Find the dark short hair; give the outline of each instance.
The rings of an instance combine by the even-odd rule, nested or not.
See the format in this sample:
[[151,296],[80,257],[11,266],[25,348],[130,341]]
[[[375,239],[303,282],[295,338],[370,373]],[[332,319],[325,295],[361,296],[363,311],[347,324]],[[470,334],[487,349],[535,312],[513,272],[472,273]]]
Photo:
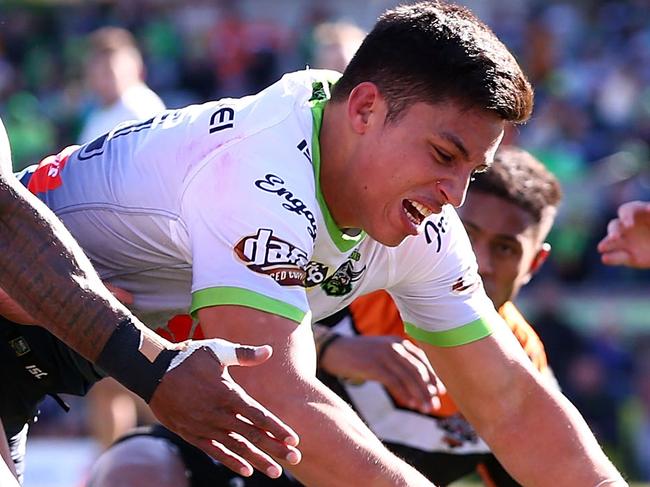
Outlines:
[[513,56],[490,29],[467,9],[461,6],[439,2],[423,2],[397,7],[382,14],[333,88],[333,101],[344,101],[354,87],[366,81],[375,83],[388,104],[388,120],[395,120],[415,102],[437,103],[447,101],[459,102],[467,108],[476,108],[496,113],[502,120],[517,123],[524,122],[531,116],[534,91]]
[[476,175],[474,180],[470,185],[470,193],[481,192],[497,196],[516,205],[529,213],[537,223],[541,221],[547,208],[555,208],[559,205],[562,198],[562,190],[558,179],[537,159],[525,150],[512,146],[503,146],[498,149],[491,167],[485,172]]

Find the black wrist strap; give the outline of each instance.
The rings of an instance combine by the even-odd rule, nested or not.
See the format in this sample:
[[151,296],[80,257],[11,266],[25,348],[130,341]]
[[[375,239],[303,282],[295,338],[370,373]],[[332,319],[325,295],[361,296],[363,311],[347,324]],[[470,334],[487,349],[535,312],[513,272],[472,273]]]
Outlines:
[[141,340],[141,332],[129,318],[125,318],[119,324],[107,342],[96,361],[96,365],[123,385],[142,398],[148,403],[167,370],[171,361],[180,352],[177,350],[162,350],[152,363],[140,350]]
[[317,354],[317,367],[321,368],[320,367],[320,363],[323,357],[326,350],[338,339],[343,336],[335,332],[331,332],[320,344]]

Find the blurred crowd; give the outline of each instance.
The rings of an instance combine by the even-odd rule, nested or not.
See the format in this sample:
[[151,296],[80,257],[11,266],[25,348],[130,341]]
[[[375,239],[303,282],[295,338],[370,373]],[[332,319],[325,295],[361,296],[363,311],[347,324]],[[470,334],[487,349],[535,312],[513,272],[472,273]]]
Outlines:
[[[650,273],[602,266],[595,248],[620,203],[635,199],[650,200],[650,0],[497,1],[463,2],[477,11],[519,58],[536,89],[536,110],[531,122],[510,132],[508,139],[535,153],[561,179],[566,197],[551,239],[553,256],[523,298],[531,310],[529,318],[545,342],[550,361],[564,391],[579,408],[619,466],[634,479],[650,480],[650,319],[649,315]],[[278,12],[276,2],[126,0],[109,2],[10,2],[0,8],[0,116],[5,122],[11,139],[16,169],[32,164],[63,147],[84,140],[83,131],[107,102],[93,78],[93,63],[99,55],[89,36],[102,26],[119,26],[130,32],[141,53],[142,76],[160,103],[172,108],[226,96],[239,96],[257,91],[276,80],[284,72],[311,66],[341,69],[362,38],[366,21],[392,2],[365,1],[363,20],[357,17],[361,8],[353,2],[314,2],[299,0],[278,2],[287,13]],[[576,311],[566,303],[572,296],[582,296]],[[79,423],[68,419],[71,431],[79,432]]]

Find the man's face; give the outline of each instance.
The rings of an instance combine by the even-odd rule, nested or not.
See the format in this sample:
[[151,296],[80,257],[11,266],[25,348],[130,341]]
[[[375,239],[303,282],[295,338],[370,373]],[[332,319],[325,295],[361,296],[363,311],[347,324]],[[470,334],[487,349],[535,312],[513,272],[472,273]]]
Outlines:
[[474,171],[483,169],[491,162],[503,134],[503,121],[494,114],[478,110],[468,110],[451,101],[432,105],[420,102],[413,105],[395,122],[386,122],[386,105],[381,97],[368,111],[368,124],[352,156],[355,169],[349,176],[355,179],[356,194],[350,200],[355,206],[356,224],[376,240],[388,246],[398,245],[406,236],[416,234],[423,219],[431,213],[439,213],[443,205],[450,204],[457,207],[463,203],[470,178]]
[[464,204],[458,211],[470,238],[478,263],[479,271],[487,293],[497,308],[515,297],[521,287],[528,282],[534,272],[543,261],[548,251],[542,249],[539,232],[539,226],[534,220],[531,214],[513,203],[494,195],[479,191],[470,191]]

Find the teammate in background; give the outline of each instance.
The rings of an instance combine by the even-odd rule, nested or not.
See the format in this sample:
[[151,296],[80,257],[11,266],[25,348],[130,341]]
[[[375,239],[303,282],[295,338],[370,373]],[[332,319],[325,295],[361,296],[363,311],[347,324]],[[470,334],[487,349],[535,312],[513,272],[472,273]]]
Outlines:
[[638,201],[631,201],[620,206],[618,210],[618,217],[609,222],[606,236],[601,241],[598,245],[598,249],[602,256],[602,263],[609,265],[622,265],[630,267],[646,269],[650,268],[650,202]]
[[[292,462],[300,460],[299,452],[292,447],[298,440],[294,432],[245,393],[228,375],[227,364],[257,365],[269,358],[270,347],[246,347],[228,343],[207,341],[173,344],[153,333],[115,299],[103,285],[88,260],[69,233],[47,207],[24,188],[12,174],[9,140],[0,120],[0,292],[0,313],[42,324],[62,341],[38,327],[14,325],[0,315],[0,369],[2,373],[0,415],[20,478],[28,420],[33,419],[38,403],[45,393],[67,392],[74,387],[79,393],[87,390],[89,375],[94,380],[107,372],[148,401],[157,418],[171,429],[240,473],[250,475],[253,466],[274,476],[280,475],[281,468],[268,454],[279,458],[288,457]],[[37,344],[25,339],[29,335],[43,337],[50,350],[66,350],[50,371],[35,366],[44,358],[36,356]],[[62,370],[76,360],[85,363],[84,374],[75,369]],[[260,431],[267,431],[283,441],[274,441]],[[237,419],[238,414],[248,418],[254,426]],[[240,434],[239,439],[233,442],[233,432]],[[193,411],[192,417],[186,414],[188,407]],[[61,385],[52,383],[59,378]]]
[[133,35],[127,30],[116,27],[103,27],[92,33],[89,39],[90,47],[85,63],[85,76],[89,90],[99,98],[100,106],[91,112],[81,132],[79,139],[80,143],[89,142],[109,131],[121,122],[148,118],[164,110],[165,106],[160,97],[145,84],[145,72],[143,60]]
[[[358,299],[326,325],[314,324],[321,380],[349,402],[369,426],[390,449],[413,465],[437,485],[447,485],[478,469],[487,486],[520,485],[504,471],[468,422],[460,413],[448,394],[440,393],[441,406],[427,403],[426,389],[436,386],[435,377],[425,353],[406,338],[397,308],[387,293],[379,291]],[[501,147],[495,156],[494,165],[484,174],[477,175],[459,212],[477,257],[478,269],[487,293],[537,369],[553,380],[541,340],[512,303],[522,286],[526,284],[547,258],[550,248],[545,239],[552,225],[561,197],[560,183],[543,165],[527,152],[513,147]]]
[[[361,295],[385,287],[396,299],[410,335],[417,341],[459,405],[508,470],[522,483],[532,485],[625,485],[574,407],[545,381],[534,368],[482,289],[470,243],[453,207],[462,205],[470,176],[489,167],[508,123],[524,122],[532,111],[532,90],[515,60],[489,29],[463,7],[425,1],[388,11],[381,17],[343,74],[313,70],[288,74],[258,95],[191,106],[117,129],[87,145],[44,162],[24,181],[64,219],[96,264],[103,277],[134,295],[133,309],[151,326],[184,325],[189,334],[198,330],[195,321],[173,316],[191,309],[206,336],[248,342],[269,341],[277,352],[253,375],[240,368],[231,373],[284,414],[290,415],[301,437],[303,461],[290,471],[307,485],[431,485],[425,478],[388,451],[344,402],[315,378],[316,360],[310,321],[331,315]],[[170,485],[161,476],[174,450],[150,437],[147,449],[121,443],[131,462],[116,472],[121,481],[136,469],[147,476],[134,485]]]

